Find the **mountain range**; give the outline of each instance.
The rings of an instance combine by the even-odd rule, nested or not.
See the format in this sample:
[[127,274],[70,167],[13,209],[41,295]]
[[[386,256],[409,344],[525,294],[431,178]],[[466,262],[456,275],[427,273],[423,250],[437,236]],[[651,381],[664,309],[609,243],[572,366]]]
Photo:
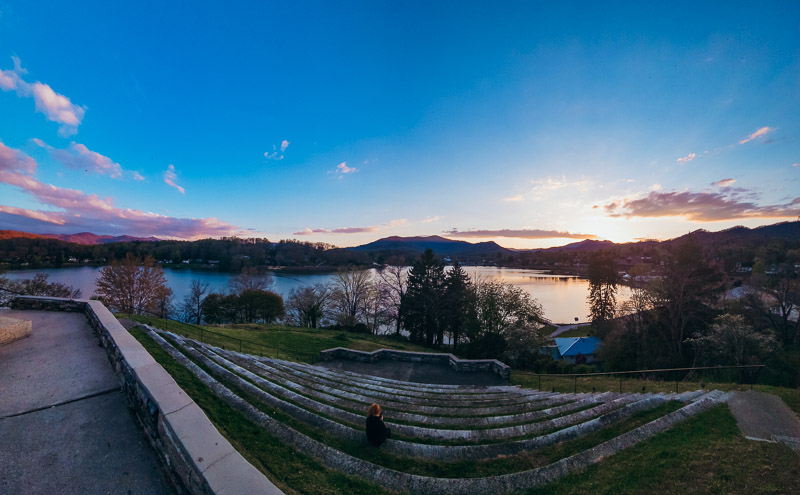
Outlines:
[[149,237],[145,238],[126,235],[115,236],[105,235],[97,235],[89,232],[85,232],[74,234],[36,234],[25,232],[10,230],[0,230],[0,240],[4,239],[17,238],[43,239],[46,238],[53,239],[85,245],[92,245],[122,242],[146,241],[150,242],[162,240],[155,237]]

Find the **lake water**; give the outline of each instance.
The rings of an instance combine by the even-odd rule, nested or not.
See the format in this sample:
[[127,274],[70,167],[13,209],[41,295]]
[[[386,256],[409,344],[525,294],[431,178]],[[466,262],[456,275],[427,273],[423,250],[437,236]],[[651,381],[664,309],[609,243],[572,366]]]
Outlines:
[[[503,281],[520,287],[531,294],[542,305],[545,317],[557,323],[573,323],[576,317],[582,322],[587,321],[588,311],[588,281],[574,276],[554,275],[535,270],[488,267],[464,267],[472,278]],[[11,280],[31,278],[37,273],[47,273],[49,282],[61,282],[82,290],[82,297],[87,298],[94,294],[99,267],[70,267],[66,268],[31,270],[16,270],[7,272],[5,276]],[[165,275],[168,285],[173,289],[176,303],[181,301],[189,291],[192,280],[198,279],[208,283],[211,291],[224,292],[233,274],[202,270],[181,269],[175,270],[166,268]],[[285,274],[273,273],[274,282],[270,289],[286,297],[293,288],[332,281],[334,274]],[[626,287],[620,285],[618,299],[627,299],[629,291]]]

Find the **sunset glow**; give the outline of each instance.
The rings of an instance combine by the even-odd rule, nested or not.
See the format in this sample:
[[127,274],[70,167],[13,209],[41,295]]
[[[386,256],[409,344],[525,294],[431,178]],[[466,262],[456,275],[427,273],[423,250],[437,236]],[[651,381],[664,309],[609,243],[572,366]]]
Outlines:
[[354,247],[387,236],[439,235],[470,242],[493,241],[510,248],[551,247],[589,239],[619,242],[676,237],[697,229],[719,230],[737,225],[752,227],[800,217],[800,77],[798,5],[789,1],[754,11],[749,5],[585,5],[579,9],[536,3],[329,3],[221,7],[219,3],[200,3],[190,9],[168,4],[52,4],[46,10],[22,1],[0,15],[0,227],[37,233],[98,233],[190,239],[227,236],[286,238]]

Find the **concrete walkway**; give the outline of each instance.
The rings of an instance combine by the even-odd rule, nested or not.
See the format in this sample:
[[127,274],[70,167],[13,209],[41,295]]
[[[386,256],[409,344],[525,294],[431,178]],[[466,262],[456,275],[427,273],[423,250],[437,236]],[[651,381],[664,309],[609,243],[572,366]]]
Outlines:
[[777,396],[755,391],[736,392],[728,402],[740,430],[745,437],[752,440],[771,441],[782,441],[800,453],[800,420],[788,406]]
[[138,427],[121,391],[106,354],[82,314],[54,312],[0,310],[0,315],[33,321],[32,335],[0,348],[0,478],[0,493],[50,494],[59,493],[167,494],[173,492],[163,475],[155,454]]

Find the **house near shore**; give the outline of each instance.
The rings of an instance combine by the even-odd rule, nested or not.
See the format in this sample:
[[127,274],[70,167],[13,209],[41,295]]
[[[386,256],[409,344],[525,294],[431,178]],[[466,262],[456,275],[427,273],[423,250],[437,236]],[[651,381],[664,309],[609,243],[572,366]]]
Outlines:
[[575,363],[577,360],[586,363],[590,363],[596,360],[596,353],[603,341],[596,337],[575,337],[573,338],[554,338],[555,346],[551,348],[553,358],[557,360],[563,360]]

